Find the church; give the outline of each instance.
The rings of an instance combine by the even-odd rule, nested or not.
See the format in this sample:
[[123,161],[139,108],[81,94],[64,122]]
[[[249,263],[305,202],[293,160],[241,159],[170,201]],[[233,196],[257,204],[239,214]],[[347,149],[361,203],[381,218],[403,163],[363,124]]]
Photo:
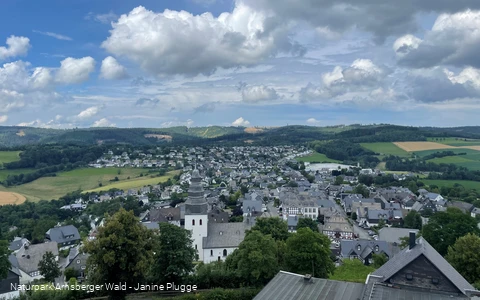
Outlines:
[[191,231],[192,235],[193,245],[197,251],[199,256],[198,260],[207,263],[215,261],[225,260],[227,256],[239,247],[245,236],[245,231],[251,228],[253,222],[250,216],[245,217],[245,222],[231,223],[223,223],[209,222],[209,217],[208,206],[204,194],[204,189],[201,183],[202,179],[198,170],[194,169],[192,172],[190,186],[188,192],[188,199],[185,204],[185,223],[184,228]]

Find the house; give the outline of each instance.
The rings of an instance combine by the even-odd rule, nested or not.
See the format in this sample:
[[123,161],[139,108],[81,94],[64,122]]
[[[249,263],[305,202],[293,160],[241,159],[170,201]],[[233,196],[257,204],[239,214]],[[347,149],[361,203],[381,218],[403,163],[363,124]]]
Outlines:
[[471,204],[466,202],[460,201],[452,201],[447,204],[448,207],[455,207],[459,209],[464,213],[466,213],[471,214],[471,213],[475,207]]
[[397,299],[400,297],[404,299],[465,299],[470,297],[474,294],[478,296],[479,292],[460,275],[426,240],[421,237],[417,240],[415,232],[409,233],[409,246],[393,257],[381,267],[368,276],[366,284],[365,294],[374,294],[376,299]]
[[27,284],[36,279],[42,278],[38,269],[39,262],[43,259],[43,255],[48,252],[52,252],[58,262],[58,257],[59,253],[58,248],[58,244],[55,242],[47,242],[40,244],[35,244],[23,247],[17,252],[16,257],[18,261],[18,264],[21,275],[20,284]]
[[354,237],[353,229],[346,218],[337,212],[332,215],[324,219],[324,223],[322,233],[332,239],[353,239]]
[[210,222],[217,223],[228,223],[229,219],[229,215],[228,212],[222,211],[218,209],[214,209],[209,212],[209,224]]
[[310,275],[303,275],[280,271],[259,293],[253,300],[317,300],[321,299],[338,300],[357,300],[362,293],[365,284],[330,280],[326,279],[315,278]]
[[0,281],[0,299],[15,299],[20,296],[20,292],[18,289],[12,288],[12,285],[17,287],[20,283],[20,277],[21,275],[18,264],[18,261],[15,255],[11,254],[8,258],[10,262],[10,267],[7,274],[7,277],[1,280]]
[[263,211],[262,206],[263,202],[260,200],[244,200],[243,202],[242,209],[244,216],[248,215],[249,213],[252,214],[257,212],[260,213]]
[[[77,275],[77,281],[81,282],[85,280],[86,278],[86,272],[87,260],[89,256],[87,253],[82,252],[78,246],[76,247],[70,248],[70,252],[69,252],[67,264],[65,268],[66,269],[70,268],[76,271]],[[67,281],[71,278],[65,278],[65,281],[69,282]]]
[[81,238],[78,230],[75,226],[71,225],[56,227],[49,229],[46,233],[45,238],[50,241],[56,242],[60,248],[65,247],[69,247],[76,244],[81,241]]
[[385,254],[387,258],[392,257],[392,252],[389,246],[386,241],[356,240],[343,240],[340,242],[341,254],[341,258],[358,259],[362,261],[365,265],[369,265],[373,262],[372,260],[373,254]]
[[25,245],[29,245],[30,243],[27,239],[19,237],[15,237],[13,241],[10,243],[8,248],[11,252],[15,254],[16,253]]
[[296,216],[288,216],[287,218],[288,232],[295,233],[297,228],[299,217],[295,215]]
[[203,238],[203,262],[206,263],[223,260],[236,249],[237,249],[245,237],[245,232],[248,227],[245,222],[241,222],[237,223],[208,223],[208,235]]
[[379,238],[377,238],[381,241],[385,241],[388,243],[392,243],[401,244],[402,242],[401,238],[404,238],[409,237],[410,232],[414,231],[412,232],[418,233],[419,231],[418,229],[400,228],[389,227],[385,227],[381,229],[380,229],[378,234]]
[[154,208],[150,210],[146,217],[145,216],[143,220],[158,223],[165,223],[167,222],[174,225],[179,226],[179,227],[183,225],[182,223],[181,212],[181,208],[179,207],[171,208],[173,207],[169,207],[165,208],[159,208],[161,209]]
[[379,224],[381,220],[384,220],[386,224],[398,223],[401,222],[402,218],[403,218],[403,214],[401,210],[367,210],[366,222],[365,223],[368,227],[375,226]]

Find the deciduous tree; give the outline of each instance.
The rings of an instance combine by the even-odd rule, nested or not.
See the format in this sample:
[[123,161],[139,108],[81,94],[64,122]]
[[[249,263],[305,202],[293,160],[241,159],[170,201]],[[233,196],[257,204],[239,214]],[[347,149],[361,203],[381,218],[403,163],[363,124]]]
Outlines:
[[288,227],[287,223],[280,218],[276,217],[272,217],[268,218],[257,218],[255,225],[252,227],[251,231],[255,231],[255,230],[259,231],[263,234],[267,235],[271,235],[273,239],[277,240],[281,240],[285,241],[289,236]]
[[444,212],[437,212],[430,217],[428,224],[424,225],[422,231],[423,237],[442,255],[447,255],[448,247],[453,245],[457,239],[469,233],[479,234],[480,232],[479,227],[478,229],[476,219],[467,214],[463,213],[459,208],[450,207]]
[[[155,240],[152,232],[142,225],[134,215],[132,211],[127,211],[122,208],[112,216],[106,218],[104,226],[100,227],[96,239],[86,243],[85,248],[86,252],[90,254],[87,264],[90,271],[88,275],[90,281],[94,284],[117,283],[125,283],[129,286],[133,286],[144,281],[146,274],[153,262],[153,248]],[[110,299],[124,299],[126,295],[127,291],[117,290],[108,291]]]
[[309,228],[313,231],[315,232],[319,232],[318,225],[315,221],[309,218],[300,218],[299,220],[298,218],[297,229],[297,230],[301,228]]
[[422,219],[420,213],[419,213],[416,211],[412,210],[406,215],[403,221],[404,221],[404,227],[414,229],[421,229],[422,227]]
[[10,252],[8,248],[8,244],[7,241],[1,240],[0,241],[0,280],[5,278],[8,276],[8,272],[10,267],[10,263],[9,258]]
[[470,233],[466,235],[457,239],[454,245],[448,247],[448,252],[445,258],[468,282],[473,283],[480,284],[480,236]]
[[193,248],[191,236],[191,232],[170,223],[160,223],[160,234],[154,250],[154,264],[153,262],[151,273],[154,280],[160,283],[174,282],[179,283],[195,268],[193,263],[197,256],[196,250]]
[[327,236],[313,231],[309,228],[299,228],[296,233],[291,235],[287,240],[286,245],[286,250],[285,261],[288,271],[301,274],[311,274],[316,277],[325,278],[334,271],[334,264],[330,257],[330,241]]
[[274,277],[279,270],[277,251],[277,246],[275,241],[271,236],[262,234],[262,233],[256,230],[250,232],[245,238],[239,246],[232,254],[228,256],[226,262],[229,269],[233,270],[237,270],[239,277],[243,280],[246,285],[259,285],[266,284],[270,279]]
[[59,277],[61,274],[61,272],[57,262],[55,258],[55,256],[52,252],[48,251],[43,255],[42,259],[39,263],[38,267],[40,274],[44,277],[47,282],[54,282],[55,278]]

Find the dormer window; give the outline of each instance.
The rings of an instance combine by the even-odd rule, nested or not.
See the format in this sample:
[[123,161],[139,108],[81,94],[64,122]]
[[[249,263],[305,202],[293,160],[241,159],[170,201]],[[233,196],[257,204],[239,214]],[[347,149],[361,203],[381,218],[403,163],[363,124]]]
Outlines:
[[379,247],[377,244],[375,247],[375,251],[378,252],[379,251]]
[[357,251],[360,251],[361,249],[361,245],[358,245],[357,247]]

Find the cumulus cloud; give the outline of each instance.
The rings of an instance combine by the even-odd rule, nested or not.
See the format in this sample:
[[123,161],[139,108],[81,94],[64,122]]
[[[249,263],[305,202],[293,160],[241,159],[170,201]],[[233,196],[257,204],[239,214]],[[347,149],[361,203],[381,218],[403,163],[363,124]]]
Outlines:
[[350,67],[344,68],[337,66],[330,72],[322,73],[322,85],[318,86],[310,83],[300,90],[299,97],[301,101],[322,100],[353,92],[361,92],[367,90],[371,90],[373,87],[384,84],[385,79],[391,72],[388,68],[378,66],[368,59],[357,59],[352,63]]
[[117,79],[124,79],[128,78],[128,75],[126,69],[120,64],[119,64],[117,60],[111,56],[107,56],[102,62],[100,73],[100,77],[106,79],[112,80]]
[[95,69],[95,61],[91,56],[76,59],[71,57],[69,57],[61,61],[61,65],[56,74],[56,81],[61,83],[70,84],[75,84],[84,82],[88,80],[90,75]]
[[6,39],[6,43],[7,47],[3,46],[0,46],[0,60],[5,60],[8,58],[26,55],[31,46],[29,38],[25,37],[19,37],[13,35]]
[[295,1],[287,0],[242,0],[246,5],[263,12],[273,12],[279,22],[291,20],[302,22],[308,22],[313,28],[327,28],[330,33],[341,32],[354,28],[371,33],[375,36],[377,42],[383,42],[387,36],[396,36],[415,31],[418,27],[416,17],[418,13],[455,13],[463,11],[469,8],[474,9],[480,9],[480,2],[476,0],[450,1],[426,0],[419,1],[413,0],[402,1],[392,0],[375,1],[367,0],[324,0],[320,1],[316,0]]
[[65,35],[57,34],[59,33],[47,32],[35,30],[32,31],[35,33],[36,33],[51,37],[52,37],[59,40],[71,41],[73,40],[72,38]]
[[477,51],[480,47],[480,11],[467,10],[453,14],[441,14],[436,20],[431,31],[427,32],[423,40],[408,35],[400,38],[394,43],[394,49],[397,55],[398,61],[402,65],[414,68],[427,68],[439,65],[451,65],[459,67],[471,66],[480,67],[480,58]]
[[117,124],[110,122],[107,118],[103,118],[101,119],[96,121],[90,126],[93,127],[115,127],[116,125]]
[[289,52],[303,52],[303,48],[289,42],[285,25],[271,23],[267,13],[258,12],[238,1],[231,13],[223,13],[216,17],[209,13],[198,15],[193,15],[185,11],[178,11],[166,10],[162,13],[158,13],[148,10],[141,6],[134,9],[128,14],[123,15],[115,22],[108,38],[102,43],[102,47],[117,57],[124,56],[129,58],[137,63],[144,69],[154,74],[161,75],[181,74],[186,75],[211,74],[218,68],[228,68],[254,65],[260,61],[273,55],[280,51]]
[[232,126],[246,127],[250,125],[250,122],[248,120],[244,120],[243,117],[241,117],[237,119],[233,122],[232,121]]
[[32,121],[19,123],[17,126],[28,127],[48,128],[59,129],[72,128],[76,127],[76,125],[71,123],[62,123],[55,119],[52,119],[44,123],[41,119],[37,119]]
[[16,61],[15,62],[7,63],[0,67],[0,111],[5,112],[15,108],[24,107],[27,102],[31,104],[56,100],[57,100],[61,97],[52,90],[52,78],[50,70],[42,67],[32,68],[29,62]]
[[264,101],[274,100],[279,98],[277,91],[273,88],[268,87],[264,85],[253,85],[249,86],[244,83],[241,83],[239,88],[241,92],[242,96],[242,100],[245,102],[251,102],[249,103]]
[[3,123],[4,123],[8,120],[8,116],[6,115],[0,115],[0,124]]
[[184,126],[191,127],[194,123],[195,122],[191,119],[186,120],[188,121],[180,121],[174,120],[176,121],[171,121],[163,122],[161,125],[161,127],[165,128],[179,126]]
[[136,101],[135,106],[156,106],[159,102],[159,100],[158,99],[142,98],[141,98]]
[[310,118],[306,120],[306,124],[307,123],[311,125],[317,125],[321,122],[320,121],[315,119],[316,118]]
[[75,118],[78,120],[83,120],[91,118],[99,113],[103,108],[103,106],[92,106],[80,112]]
[[118,19],[118,17],[115,13],[111,12],[104,14],[94,14],[93,12],[89,12],[85,17],[86,20],[91,20],[105,24],[109,24],[114,21]]

